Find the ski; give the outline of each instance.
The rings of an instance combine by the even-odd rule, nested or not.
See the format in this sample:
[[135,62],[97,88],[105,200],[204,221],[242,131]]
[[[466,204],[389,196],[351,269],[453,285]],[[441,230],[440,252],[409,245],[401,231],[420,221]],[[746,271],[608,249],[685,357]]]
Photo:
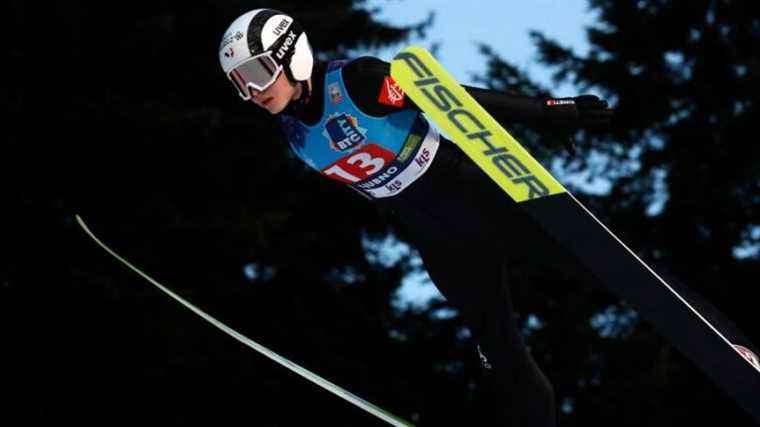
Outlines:
[[705,373],[722,390],[748,412],[755,421],[760,422],[760,365],[756,356],[740,338],[729,331],[723,330],[684,293],[670,285],[631,250],[570,193],[472,98],[426,50],[418,47],[409,47],[396,55],[391,64],[391,76],[404,91],[440,129],[444,132],[550,237],[611,292],[629,303],[663,336]]
[[134,266],[111,249],[93,234],[80,216],[76,215],[77,222],[87,235],[91,238],[103,249],[119,261],[175,300],[189,309],[208,322],[240,342],[288,369],[360,408],[390,424],[397,427],[412,426],[414,425],[371,403],[364,400],[350,392],[310,371],[283,357],[271,350],[259,344],[216,319],[181,297]]

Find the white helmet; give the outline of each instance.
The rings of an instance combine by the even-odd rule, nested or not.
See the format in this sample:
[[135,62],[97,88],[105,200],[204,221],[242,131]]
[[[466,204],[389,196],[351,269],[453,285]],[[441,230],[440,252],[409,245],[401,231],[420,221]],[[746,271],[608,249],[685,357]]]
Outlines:
[[247,100],[251,97],[250,88],[262,91],[269,87],[276,79],[282,70],[293,83],[306,81],[311,77],[314,61],[312,52],[307,36],[300,25],[290,16],[272,9],[257,9],[246,13],[236,19],[225,32],[219,48],[219,59],[224,72],[237,89],[241,97]]

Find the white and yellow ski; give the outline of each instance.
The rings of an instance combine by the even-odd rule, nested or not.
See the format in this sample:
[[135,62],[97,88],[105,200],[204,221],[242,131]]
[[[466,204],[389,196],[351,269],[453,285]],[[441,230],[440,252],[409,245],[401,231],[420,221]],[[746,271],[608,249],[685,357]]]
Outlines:
[[586,271],[591,272],[595,282],[628,302],[664,337],[700,368],[760,424],[760,366],[744,335],[700,309],[694,298],[670,285],[631,250],[571,194],[483,109],[425,49],[410,47],[397,54],[391,64],[391,76],[432,122],[448,134],[456,145],[460,148],[565,251]]

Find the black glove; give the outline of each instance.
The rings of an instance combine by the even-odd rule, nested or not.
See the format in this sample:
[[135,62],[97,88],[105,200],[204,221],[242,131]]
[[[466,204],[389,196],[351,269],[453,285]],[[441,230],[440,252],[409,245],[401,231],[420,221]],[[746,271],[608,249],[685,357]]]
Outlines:
[[[577,97],[563,98],[549,98],[544,101],[544,113],[546,118],[549,123],[559,128],[602,128],[610,125],[612,120],[613,110],[608,107],[608,103],[594,95],[582,95]],[[564,141],[565,147],[569,153],[573,156],[575,155],[575,148],[573,139],[570,136],[567,141]]]

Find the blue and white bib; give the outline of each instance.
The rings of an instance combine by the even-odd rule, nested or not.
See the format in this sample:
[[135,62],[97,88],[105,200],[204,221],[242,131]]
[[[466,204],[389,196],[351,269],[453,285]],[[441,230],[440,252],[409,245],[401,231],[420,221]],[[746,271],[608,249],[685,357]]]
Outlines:
[[371,198],[383,198],[398,194],[423,174],[432,162],[439,145],[439,136],[419,112],[412,110],[401,110],[383,117],[375,117],[363,113],[351,100],[342,77],[342,69],[349,61],[334,61],[329,63],[325,79],[323,116],[315,126],[309,126],[288,115],[280,115],[280,120],[291,148],[297,156],[311,167],[329,178],[343,182]]

